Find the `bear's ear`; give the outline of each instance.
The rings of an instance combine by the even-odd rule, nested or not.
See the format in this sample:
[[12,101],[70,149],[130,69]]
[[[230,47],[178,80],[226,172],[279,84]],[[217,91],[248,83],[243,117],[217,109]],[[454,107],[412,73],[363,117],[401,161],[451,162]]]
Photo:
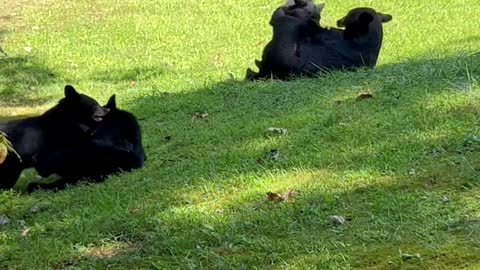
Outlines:
[[64,89],[64,92],[65,98],[69,99],[76,98],[80,97],[80,94],[76,91],[74,87],[70,85],[66,85]]
[[116,96],[115,94],[111,96],[108,101],[105,107],[110,109],[113,110],[117,108],[116,105]]
[[344,17],[340,19],[337,21],[337,26],[340,27],[345,27],[345,25],[346,17]]
[[385,14],[378,12],[377,13],[381,22],[384,23],[391,21],[393,19],[392,15],[388,14]]
[[316,12],[321,13],[325,6],[325,3],[322,3],[315,6],[315,8]]

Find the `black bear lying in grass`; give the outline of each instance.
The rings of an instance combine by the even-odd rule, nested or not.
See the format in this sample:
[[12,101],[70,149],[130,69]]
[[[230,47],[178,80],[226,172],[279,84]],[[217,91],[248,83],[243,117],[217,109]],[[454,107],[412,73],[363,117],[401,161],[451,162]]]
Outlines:
[[[354,8],[346,16],[337,22],[337,27],[345,27],[345,29],[323,28],[310,18],[289,15],[277,16],[273,21],[273,39],[264,49],[261,61],[255,61],[260,72],[256,73],[247,68],[246,79],[251,80],[272,78],[279,79],[286,79],[297,75],[314,76],[323,72],[336,70],[353,69],[361,67],[375,67],[383,39],[383,29],[382,24],[391,20],[393,16],[380,13],[370,8]],[[304,9],[300,5],[297,9]]]
[[109,109],[101,107],[95,100],[88,96],[79,93],[71,86],[67,85],[65,88],[65,97],[60,100],[58,104],[40,116],[26,118],[4,122],[0,122],[0,130],[6,134],[20,158],[12,152],[9,152],[5,161],[0,166],[0,189],[8,189],[13,187],[18,179],[23,169],[35,166],[39,157],[48,152],[64,148],[78,141],[84,140],[88,135],[108,113]]
[[62,178],[53,183],[36,183],[29,185],[28,189],[31,191],[37,188],[50,189],[58,188],[59,189],[64,188],[66,184],[72,184],[81,180],[86,180],[98,182],[104,180],[108,175],[124,172],[143,167],[146,157],[142,143],[142,137],[140,127],[134,115],[126,111],[118,109],[116,105],[115,95],[113,95],[105,107],[111,111],[92,133],[90,138],[82,142],[71,147],[65,148],[59,151],[46,154],[44,158],[40,158],[35,168],[41,177],[47,177],[54,174]]

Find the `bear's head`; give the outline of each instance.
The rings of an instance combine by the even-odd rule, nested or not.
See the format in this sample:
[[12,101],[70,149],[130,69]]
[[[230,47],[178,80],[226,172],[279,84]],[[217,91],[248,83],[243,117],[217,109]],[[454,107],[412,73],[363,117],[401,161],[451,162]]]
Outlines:
[[321,17],[321,12],[323,9],[325,4],[323,3],[316,6],[312,1],[306,0],[296,0],[292,1],[287,1],[287,4],[276,9],[272,16],[270,23],[272,26],[276,20],[283,16],[290,16],[295,17],[303,21],[308,22],[313,22],[318,25],[319,25]]
[[80,128],[83,133],[88,133],[98,125],[109,112],[110,109],[101,107],[96,100],[86,95],[78,93],[73,86],[66,85],[64,89],[64,98],[61,99],[57,105],[43,114],[43,118],[49,123],[56,125],[60,128]]
[[294,5],[286,6],[284,8],[285,15],[290,16],[296,17],[302,20],[306,21],[311,20],[318,24],[320,23],[321,13],[325,5],[324,3],[316,5],[312,1],[299,0],[295,0]]
[[65,97],[61,101],[62,104],[68,112],[70,116],[77,120],[81,122],[101,122],[105,116],[109,113],[110,109],[100,106],[98,102],[94,99],[84,94],[78,93],[74,87],[70,85],[66,85],[64,91]]
[[92,135],[94,140],[99,140],[113,144],[114,147],[128,152],[135,153],[136,159],[132,161],[132,168],[140,168],[146,160],[146,155],[143,147],[141,129],[136,117],[131,113],[117,108],[116,100],[116,96],[112,95],[105,106],[110,112],[101,123]]
[[380,28],[382,23],[388,22],[392,20],[392,16],[388,14],[385,14],[378,12],[371,8],[361,7],[363,8],[357,8],[350,10],[346,16],[341,19],[337,21],[337,27],[345,27],[345,31],[355,36],[360,36],[366,34],[375,28]]

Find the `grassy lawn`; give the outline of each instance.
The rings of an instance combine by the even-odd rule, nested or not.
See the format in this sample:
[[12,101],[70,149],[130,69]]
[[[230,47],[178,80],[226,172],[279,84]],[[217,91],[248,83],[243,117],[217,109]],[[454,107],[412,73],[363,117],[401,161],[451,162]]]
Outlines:
[[[63,95],[63,86],[67,83],[105,103],[110,95],[116,93],[119,106],[136,114],[142,125],[148,161],[145,167],[131,174],[112,177],[102,184],[73,186],[62,192],[37,192],[27,195],[20,193],[24,184],[32,180],[32,171],[24,174],[16,191],[0,192],[0,214],[9,217],[10,223],[0,226],[0,269],[480,269],[480,19],[480,4],[477,0],[345,1],[327,2],[322,17],[323,25],[332,25],[352,7],[369,6],[393,16],[393,21],[384,25],[384,42],[377,69],[347,73],[334,73],[315,79],[304,79],[287,82],[242,82],[245,69],[253,66],[271,36],[270,14],[282,1],[252,0],[226,1],[81,0],[75,1],[36,0],[0,0],[0,45],[9,56],[0,56],[0,117],[7,118],[40,113],[54,104]],[[266,192],[282,193],[294,190],[294,196],[283,202],[266,200]],[[264,131],[270,127],[287,128],[288,134],[280,136],[267,136]],[[344,225],[334,225],[329,219],[333,214],[347,218]],[[355,97],[364,92],[373,94],[373,98],[357,101]],[[191,118],[195,112],[208,113],[207,119]],[[273,148],[279,152],[278,158],[272,159],[267,155]]]

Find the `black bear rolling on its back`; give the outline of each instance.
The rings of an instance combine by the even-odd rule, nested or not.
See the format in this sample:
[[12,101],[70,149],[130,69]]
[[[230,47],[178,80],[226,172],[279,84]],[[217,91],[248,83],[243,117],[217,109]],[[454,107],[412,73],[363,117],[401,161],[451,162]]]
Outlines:
[[81,140],[90,133],[110,110],[100,106],[93,98],[79,93],[71,86],[67,85],[64,90],[65,97],[60,100],[58,104],[40,116],[2,122],[0,122],[0,131],[4,132],[16,151],[20,155],[21,161],[14,153],[8,153],[7,158],[4,163],[0,164],[0,189],[5,189],[12,188],[18,179],[23,169],[35,166],[40,156],[45,152],[55,151]]
[[372,67],[376,65],[383,38],[383,24],[391,20],[392,16],[378,12],[370,8],[356,8],[349,11],[347,15],[338,21],[337,25],[346,29],[324,28],[312,24],[310,19],[306,21],[301,19],[296,20],[288,19],[289,15],[280,17],[273,26],[274,30],[274,36],[269,44],[265,47],[261,61],[255,62],[259,69],[258,74],[247,68],[246,79],[251,80],[272,78],[283,79],[298,75],[315,76],[320,73],[336,70],[352,70],[362,67]]
[[54,153],[50,153],[37,164],[36,169],[40,176],[47,177],[54,174],[62,179],[50,184],[36,183],[28,187],[30,191],[39,187],[45,189],[62,188],[67,184],[78,182],[79,180],[102,181],[108,176],[117,173],[126,172],[143,167],[146,157],[143,147],[141,131],[140,127],[134,115],[126,111],[118,109],[116,105],[115,94],[109,100],[106,106],[110,111],[99,126],[93,131],[89,139],[73,147],[62,149]]
[[304,60],[301,57],[300,53],[302,44],[308,44],[312,35],[320,28],[320,19],[324,4],[315,5],[312,0],[289,0],[286,4],[278,8],[273,14],[270,23],[273,27],[273,35],[272,39],[266,46],[263,52],[262,61],[254,61],[259,70],[258,74],[248,68],[246,72],[246,80],[252,80],[273,77],[279,79],[286,79],[293,74],[301,73]]

